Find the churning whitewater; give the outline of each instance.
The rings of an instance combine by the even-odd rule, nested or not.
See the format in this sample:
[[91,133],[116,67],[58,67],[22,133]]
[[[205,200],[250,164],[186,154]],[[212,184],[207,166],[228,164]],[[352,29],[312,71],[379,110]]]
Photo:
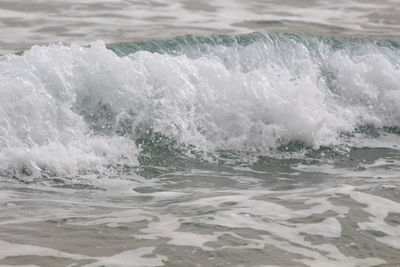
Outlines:
[[400,127],[400,44],[390,41],[359,39],[335,39],[306,35],[253,33],[248,35],[199,37],[187,36],[169,40],[105,45],[101,40],[87,46],[55,44],[47,46],[35,46],[21,53],[0,56],[0,173],[5,177],[71,176],[94,173],[106,174],[137,166],[143,140],[154,138],[172,143],[175,149],[205,153],[228,150],[262,154],[272,154],[294,144],[306,149],[316,150],[322,147],[343,150],[350,147],[363,146],[395,148]]

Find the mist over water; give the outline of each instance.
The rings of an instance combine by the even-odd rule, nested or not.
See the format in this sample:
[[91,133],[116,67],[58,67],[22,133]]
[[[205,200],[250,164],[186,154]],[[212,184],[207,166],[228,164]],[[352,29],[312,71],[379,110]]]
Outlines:
[[163,2],[103,1],[89,2],[80,0],[67,2],[55,1],[1,1],[0,6],[0,34],[7,37],[0,41],[0,148],[0,266],[395,266],[399,265],[400,235],[399,173],[400,167],[400,49],[397,14],[399,6],[396,1],[346,1],[221,2],[185,1]]

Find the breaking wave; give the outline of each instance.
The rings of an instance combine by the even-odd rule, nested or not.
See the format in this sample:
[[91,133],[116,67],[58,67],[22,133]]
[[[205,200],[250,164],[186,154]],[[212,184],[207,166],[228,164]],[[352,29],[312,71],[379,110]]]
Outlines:
[[400,43],[379,40],[323,38],[311,35],[253,33],[239,36],[180,37],[172,40],[114,44],[108,45],[101,41],[94,42],[89,46],[53,44],[48,46],[35,46],[23,53],[0,56],[0,171],[2,176],[78,175],[107,172],[138,166],[145,139],[161,142],[166,139],[175,146],[197,151],[209,152],[227,150],[255,153],[269,153],[291,144],[299,144],[310,149],[355,145],[359,140],[367,140],[371,145],[382,136],[399,135],[400,129]]

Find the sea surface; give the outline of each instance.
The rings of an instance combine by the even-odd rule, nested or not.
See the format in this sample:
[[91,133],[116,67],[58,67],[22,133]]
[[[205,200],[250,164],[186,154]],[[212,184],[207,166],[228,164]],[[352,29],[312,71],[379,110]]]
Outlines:
[[400,266],[400,2],[396,0],[368,1],[291,0],[257,1],[217,1],[49,0],[0,0],[0,266],[180,266],[185,267],[196,266]]

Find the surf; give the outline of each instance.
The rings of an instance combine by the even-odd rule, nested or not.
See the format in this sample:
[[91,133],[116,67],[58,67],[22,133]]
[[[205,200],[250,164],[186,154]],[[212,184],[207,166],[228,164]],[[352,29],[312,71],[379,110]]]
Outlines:
[[185,36],[167,40],[127,43],[106,44],[102,41],[93,42],[89,46],[58,44],[35,46],[18,54],[2,55],[0,61],[0,173],[5,177],[73,176],[88,174],[107,174],[137,168],[148,146],[162,147],[173,153],[174,149],[183,157],[200,157],[222,151],[262,155],[269,155],[300,148],[315,152],[323,148],[342,150],[359,146],[396,148],[400,124],[400,65],[399,44],[392,41],[350,38],[328,38],[305,34],[253,33],[244,35],[214,35],[203,37]]

